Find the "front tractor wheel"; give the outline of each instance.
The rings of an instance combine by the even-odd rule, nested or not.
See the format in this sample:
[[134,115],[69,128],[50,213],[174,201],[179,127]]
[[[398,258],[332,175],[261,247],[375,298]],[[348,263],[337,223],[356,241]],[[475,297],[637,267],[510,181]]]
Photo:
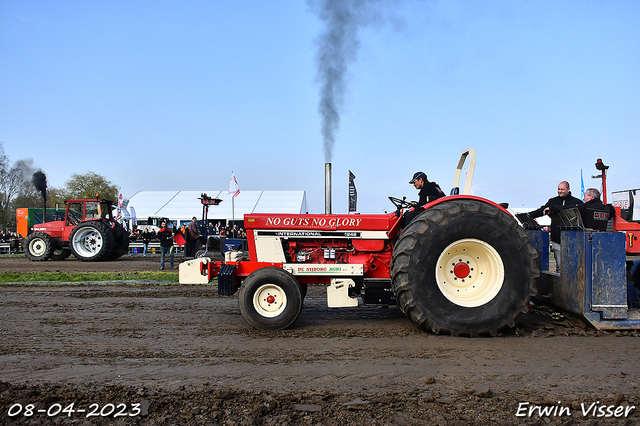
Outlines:
[[27,237],[25,241],[25,254],[28,259],[32,261],[43,261],[48,260],[51,256],[53,251],[52,240],[48,234],[41,232],[34,232]]
[[516,316],[528,309],[528,302],[535,293],[535,280],[539,275],[536,250],[530,244],[528,236],[511,216],[492,204],[478,200],[457,199],[437,204],[419,215],[403,232],[395,245],[391,269],[392,285],[399,305],[407,317],[420,327],[438,333],[461,334],[473,336],[484,334],[495,335],[502,327],[514,325]]
[[289,273],[279,268],[273,267],[266,267],[255,271],[248,276],[241,285],[238,296],[240,310],[243,317],[252,327],[262,330],[278,330],[287,328],[297,319],[301,311],[303,298],[300,286],[295,278]]
[[95,261],[108,259],[114,249],[115,241],[114,235],[109,226],[102,222],[98,221],[90,221],[79,224],[73,231],[70,236],[70,247],[72,252],[75,257],[83,261]]

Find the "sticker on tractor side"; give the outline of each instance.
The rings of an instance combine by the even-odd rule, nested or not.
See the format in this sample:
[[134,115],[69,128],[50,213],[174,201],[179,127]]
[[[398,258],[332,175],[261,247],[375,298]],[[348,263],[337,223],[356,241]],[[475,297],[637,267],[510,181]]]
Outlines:
[[279,226],[281,225],[295,227],[359,227],[364,219],[349,217],[300,217],[268,217],[266,220],[266,226]]
[[287,270],[294,275],[321,275],[342,276],[363,275],[364,267],[360,264],[346,264],[342,265],[334,264],[284,264],[283,269]]
[[332,237],[361,238],[361,232],[347,231],[289,231],[283,230],[281,231],[257,231],[256,234],[260,236],[294,237]]

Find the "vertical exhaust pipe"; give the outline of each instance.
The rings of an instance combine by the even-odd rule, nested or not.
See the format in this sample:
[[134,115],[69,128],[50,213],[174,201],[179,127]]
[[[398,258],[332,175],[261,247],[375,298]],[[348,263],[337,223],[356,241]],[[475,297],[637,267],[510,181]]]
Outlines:
[[332,214],[331,191],[332,166],[331,163],[325,163],[325,214]]
[[43,210],[42,223],[47,222],[46,217],[47,193],[47,188],[46,175],[42,171],[38,170],[32,176],[32,182],[34,186],[37,190],[41,192],[43,199]]

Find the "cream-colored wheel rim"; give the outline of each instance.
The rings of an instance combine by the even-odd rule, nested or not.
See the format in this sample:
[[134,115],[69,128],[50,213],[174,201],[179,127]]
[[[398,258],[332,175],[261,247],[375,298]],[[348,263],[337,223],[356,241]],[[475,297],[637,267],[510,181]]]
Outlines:
[[29,243],[28,248],[32,255],[39,257],[44,255],[45,251],[46,253],[47,246],[46,242],[41,238],[35,238]]
[[476,239],[462,239],[451,244],[443,251],[438,259],[436,267],[436,278],[439,289],[449,301],[463,307],[477,307],[489,302],[499,293],[504,281],[504,265],[499,254],[491,245]]
[[280,315],[285,310],[287,303],[287,298],[285,292],[280,286],[273,284],[265,284],[260,287],[257,290],[254,294],[253,303],[256,312],[262,316],[271,318]]

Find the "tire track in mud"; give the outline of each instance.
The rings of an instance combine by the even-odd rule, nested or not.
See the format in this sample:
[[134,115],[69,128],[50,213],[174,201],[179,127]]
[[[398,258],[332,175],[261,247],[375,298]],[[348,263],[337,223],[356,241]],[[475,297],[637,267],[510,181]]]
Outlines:
[[[587,327],[582,321],[566,316],[560,317],[547,307],[537,306],[497,338],[455,338],[418,331],[396,307],[363,306],[351,309],[327,309],[324,288],[311,286],[300,318],[289,331],[267,332],[251,329],[240,316],[235,298],[218,296],[215,286],[115,285],[90,284],[74,286],[0,286],[0,401],[3,412],[0,423],[35,424],[36,418],[8,419],[4,414],[15,401],[50,404],[56,401],[67,403],[148,401],[148,414],[130,419],[124,424],[426,424],[560,424],[577,423],[616,424],[640,423],[637,410],[627,419],[598,419],[577,417],[581,402],[640,406],[640,370],[636,361],[640,348],[637,332],[599,333]],[[571,406],[574,417],[515,418],[518,403]],[[112,424],[112,419],[92,419],[92,424]]]

